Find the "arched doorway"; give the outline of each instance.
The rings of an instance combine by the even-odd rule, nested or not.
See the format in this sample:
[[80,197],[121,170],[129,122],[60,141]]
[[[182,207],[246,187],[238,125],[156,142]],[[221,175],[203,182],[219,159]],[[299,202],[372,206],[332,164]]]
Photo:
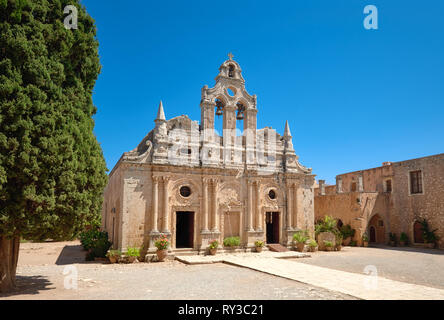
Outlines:
[[370,220],[368,224],[369,240],[374,243],[385,243],[385,228],[384,221],[379,214],[375,214]]
[[376,230],[374,226],[370,226],[369,231],[370,229],[370,242],[376,242]]
[[417,243],[424,243],[423,232],[422,228],[422,224],[418,221],[415,221],[414,226],[414,242]]

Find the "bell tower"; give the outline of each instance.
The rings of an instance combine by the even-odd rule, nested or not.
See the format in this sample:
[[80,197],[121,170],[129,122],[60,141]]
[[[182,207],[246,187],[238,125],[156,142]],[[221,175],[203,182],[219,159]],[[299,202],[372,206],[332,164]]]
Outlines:
[[256,95],[251,96],[245,89],[245,81],[242,75],[242,71],[239,64],[233,59],[233,55],[230,52],[229,57],[219,68],[219,73],[215,79],[216,83],[212,89],[205,85],[202,89],[201,104],[201,124],[204,134],[203,144],[208,144],[217,143],[215,132],[215,116],[223,116],[223,148],[234,146],[236,139],[236,124],[237,120],[243,120],[243,140],[247,151],[254,148],[255,142],[257,122],[257,107],[256,109],[257,100]]

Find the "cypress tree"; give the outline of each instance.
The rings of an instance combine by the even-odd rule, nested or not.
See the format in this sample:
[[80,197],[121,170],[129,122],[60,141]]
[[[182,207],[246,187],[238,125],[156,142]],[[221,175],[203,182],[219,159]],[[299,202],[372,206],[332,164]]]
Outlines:
[[[15,285],[15,275],[18,257],[20,238],[32,240],[53,239],[57,240],[74,238],[86,225],[99,223],[103,189],[106,183],[106,167],[101,148],[93,134],[95,107],[92,100],[93,89],[101,67],[99,59],[95,23],[78,0],[0,0],[0,292],[10,291]],[[73,4],[78,10],[78,28],[69,30],[64,27],[64,7]]]

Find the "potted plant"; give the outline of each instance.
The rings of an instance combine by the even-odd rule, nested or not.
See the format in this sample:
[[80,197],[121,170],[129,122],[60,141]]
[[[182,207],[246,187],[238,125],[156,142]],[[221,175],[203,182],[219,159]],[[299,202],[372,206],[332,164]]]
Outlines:
[[337,251],[341,251],[342,247],[343,236],[342,233],[338,232],[336,233],[336,237],[335,250]]
[[106,256],[109,260],[110,263],[117,263],[119,260],[121,256],[121,252],[118,250],[109,250],[106,255]]
[[357,241],[356,240],[352,240],[350,243],[350,246],[355,247],[357,246]]
[[317,251],[318,246],[317,242],[313,239],[310,239],[308,243],[308,248],[310,252],[314,252]]
[[428,248],[434,248],[436,243],[439,239],[435,232],[439,229],[431,230],[430,229],[428,223],[425,218],[421,223],[422,225],[423,236],[424,242]]
[[366,234],[368,233],[364,233],[362,236],[363,245],[364,247],[368,247],[369,239],[368,235]]
[[136,262],[137,259],[140,255],[140,249],[138,248],[132,247],[128,247],[125,255],[127,258],[128,263],[132,263]]
[[405,246],[408,242],[408,237],[406,233],[404,232],[402,232],[400,236],[400,244],[401,246]]
[[351,228],[351,227],[348,223],[347,225],[343,225],[340,230],[341,233],[343,237],[343,240],[342,245],[347,246],[349,245],[353,238],[355,234],[356,230]]
[[256,240],[254,244],[255,244],[255,246],[256,252],[260,253],[260,251],[261,253],[264,245],[264,241],[260,240]]
[[219,245],[219,244],[218,240],[214,239],[215,240],[210,241],[209,246],[209,251],[210,255],[215,255],[217,251],[217,249]]
[[308,239],[308,235],[306,231],[297,231],[293,236],[293,241],[296,247],[297,247],[297,251],[302,252],[304,251],[305,246],[306,242]]
[[240,238],[236,236],[232,236],[234,237],[228,237],[224,239],[223,243],[224,247],[228,248],[229,249],[233,250],[240,246]]
[[167,255],[169,245],[169,241],[166,235],[165,234],[161,234],[161,236],[155,241],[155,245],[157,249],[156,253],[157,255],[158,261],[160,262],[164,261]]
[[326,251],[332,251],[333,249],[333,242],[331,241],[324,240],[324,244]]
[[389,235],[389,240],[390,246],[396,246],[396,236],[395,234],[390,232]]

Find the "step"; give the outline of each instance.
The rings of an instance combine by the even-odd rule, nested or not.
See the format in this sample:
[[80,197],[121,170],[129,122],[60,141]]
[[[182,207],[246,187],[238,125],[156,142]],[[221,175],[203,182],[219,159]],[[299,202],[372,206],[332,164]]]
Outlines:
[[278,252],[282,252],[291,251],[286,247],[285,247],[280,244],[267,244],[267,246],[270,250],[271,251]]

